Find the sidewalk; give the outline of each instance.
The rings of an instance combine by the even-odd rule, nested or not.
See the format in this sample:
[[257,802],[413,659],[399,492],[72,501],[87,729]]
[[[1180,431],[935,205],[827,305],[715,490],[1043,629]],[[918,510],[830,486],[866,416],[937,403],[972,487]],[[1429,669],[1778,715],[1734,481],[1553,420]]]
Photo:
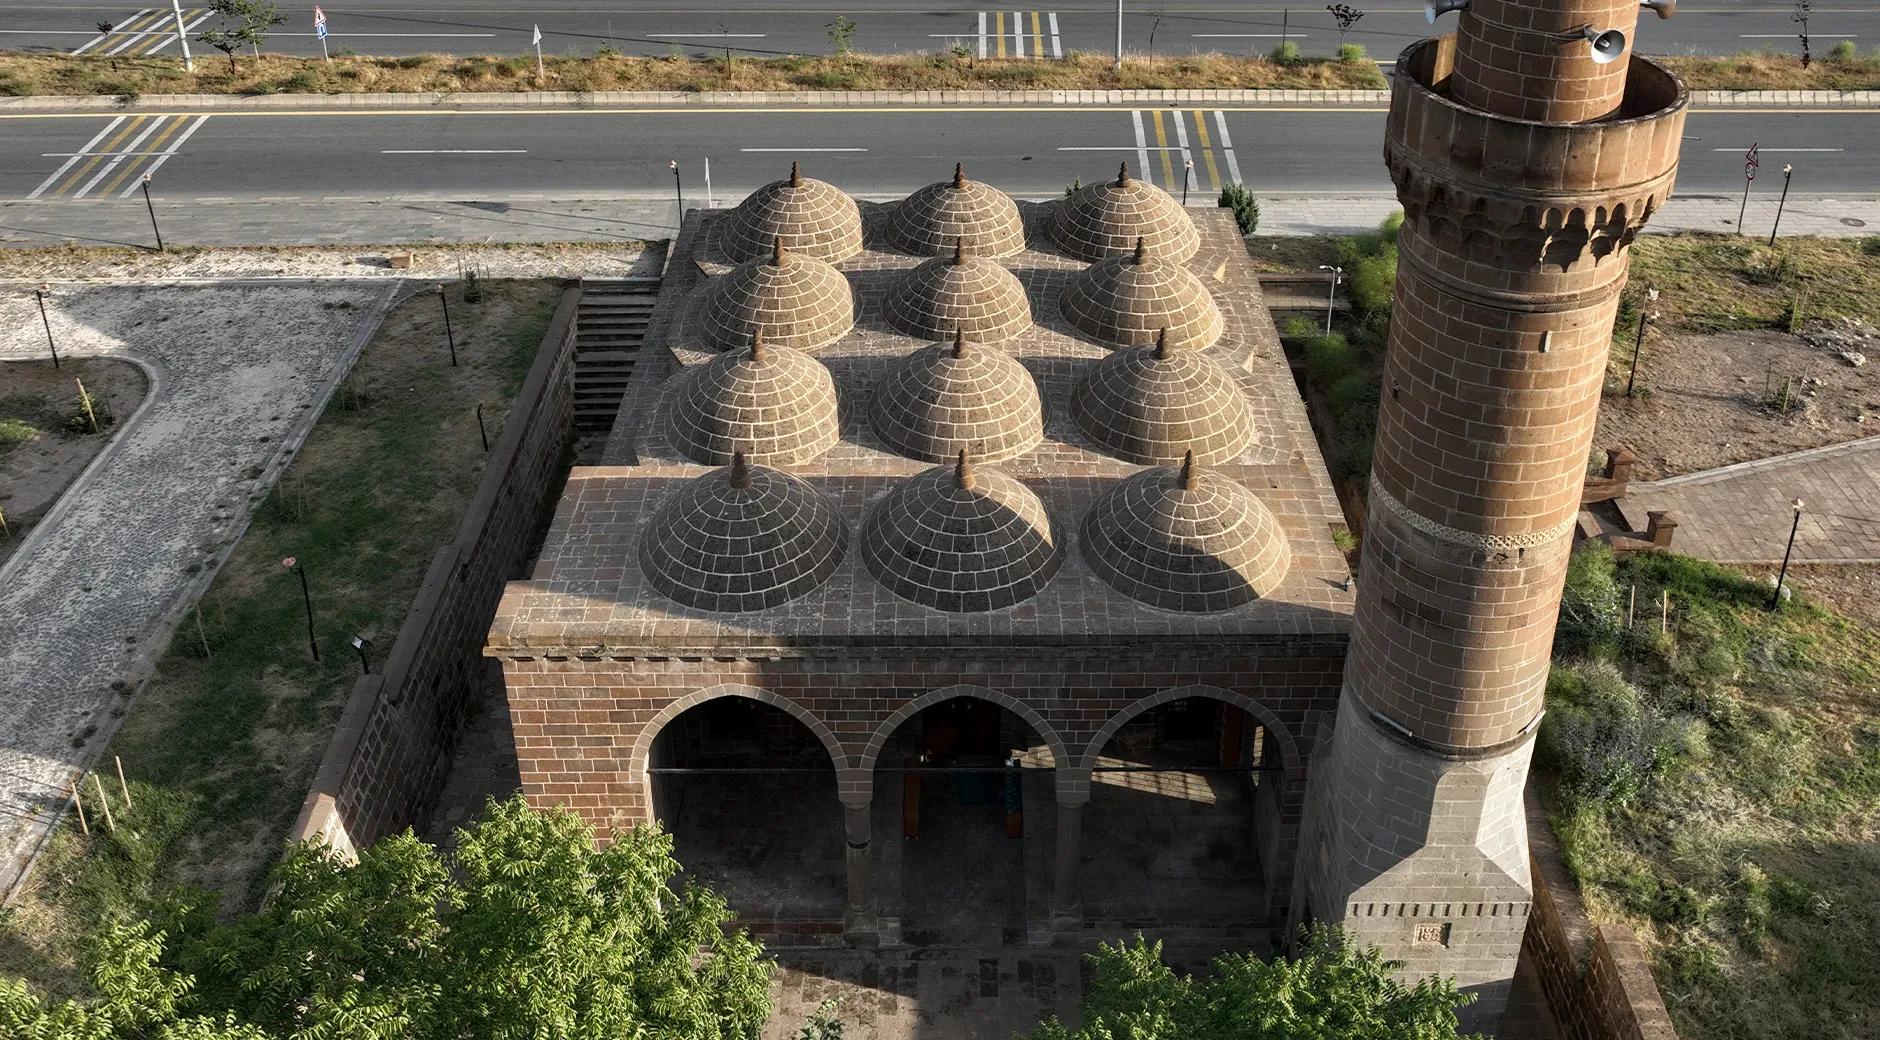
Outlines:
[[[167,245],[218,246],[443,243],[618,242],[667,238],[675,226],[675,205],[669,198],[563,199],[533,194],[484,199],[424,198],[370,200],[287,197],[262,200],[157,201],[156,208]],[[152,241],[149,218],[140,199],[84,202],[0,201],[0,246],[148,246]],[[1378,195],[1320,198],[1282,196],[1261,199],[1260,236],[1347,234],[1371,230],[1399,207],[1392,196]],[[1790,197],[1781,221],[1784,234],[1853,237],[1880,234],[1880,200]],[[1733,232],[1740,200],[1697,196],[1672,199],[1647,227],[1648,232]],[[1772,224],[1777,203],[1772,198],[1751,201],[1744,225],[1760,236]],[[719,198],[720,208],[736,204],[734,199]]]
[[1780,563],[1794,519],[1791,502],[1800,497],[1805,509],[1795,539],[1794,562],[1823,564],[1880,563],[1880,436],[1634,485],[1619,505],[1631,529],[1643,530],[1649,510],[1670,510],[1679,523],[1672,545],[1674,551],[1722,563]]
[[[1389,104],[1389,90],[1199,89],[1078,90],[752,91],[465,92],[233,95],[52,96],[0,98],[0,113],[92,111],[105,110],[128,113],[198,111],[229,112],[478,109],[631,108],[814,108],[1083,106],[1156,107],[1191,105],[1353,107],[1382,108]],[[1692,91],[1692,107],[1864,108],[1880,105],[1880,91],[1742,91]]]

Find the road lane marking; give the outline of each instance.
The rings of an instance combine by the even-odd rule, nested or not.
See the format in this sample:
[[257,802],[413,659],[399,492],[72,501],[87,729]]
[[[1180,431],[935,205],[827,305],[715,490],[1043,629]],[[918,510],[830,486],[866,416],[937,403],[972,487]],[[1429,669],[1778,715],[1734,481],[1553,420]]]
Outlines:
[[[162,11],[152,20],[140,25],[130,37],[103,52],[106,56],[135,56],[141,53],[143,48],[175,31],[174,14],[169,11]],[[196,17],[199,21],[209,13],[199,9],[185,9],[185,18]]]
[[[491,33],[450,33],[428,32],[390,33],[354,32],[329,32],[328,39],[353,38],[438,38],[445,39],[472,38],[481,39],[494,38],[499,34]],[[318,33],[300,32],[269,32],[268,37],[300,37],[317,38]],[[559,34],[551,32],[543,35],[550,36]]]
[[75,199],[84,197],[93,188],[119,167],[127,157],[126,152],[138,150],[154,132],[171,122],[170,118],[166,117],[151,122],[140,131],[121,151],[114,155],[89,179],[69,196]]
[[1191,38],[1198,39],[1216,39],[1220,38],[1237,39],[1263,39],[1267,38],[1280,39],[1306,38],[1311,34],[1296,32],[1280,34],[1264,33],[1233,34],[1229,33],[1211,34],[1191,34]]
[[1214,114],[1218,136],[1222,146],[1230,175],[1234,183],[1244,185],[1223,111],[1217,109]]
[[1152,118],[1157,145],[1161,149],[1160,162],[1163,175],[1162,185],[1166,188],[1174,185],[1174,173],[1168,146],[1168,140],[1163,110],[1157,109],[1151,111]]
[[1050,30],[1052,50],[1052,57],[1057,60],[1063,57],[1057,13],[1053,11],[1048,14],[1048,21]]
[[1018,58],[1026,58],[1025,43],[1025,37],[1022,12],[1012,11],[1014,56]]
[[824,152],[865,152],[870,149],[862,147],[748,147],[739,149],[741,152],[754,153]]
[[981,10],[978,14],[978,47],[977,56],[982,59],[988,58],[987,25],[987,12]]
[[994,12],[995,18],[994,30],[995,28],[996,48],[995,57],[1002,58],[1007,57],[1007,48],[1005,30],[1005,11]]
[[94,150],[105,137],[129,117],[118,116],[104,127],[85,145],[28,195],[26,199],[33,199],[38,197],[64,176],[67,171],[85,157],[98,154]]
[[767,38],[767,34],[755,33],[660,33],[649,32],[644,35],[649,37],[667,39],[700,38],[723,39],[756,39]]
[[[100,33],[70,52],[75,55],[84,53],[104,43],[111,33]],[[146,8],[133,13],[127,21],[133,21],[150,13],[154,10]]]
[[1145,179],[1149,179],[1149,156],[1141,110],[1134,110],[1131,113],[1138,158],[1137,175]]
[[[1844,148],[1823,148],[1760,148],[1759,152],[1778,153],[1794,152],[1802,153],[1843,152]],[[1712,152],[1738,152],[1742,149],[1735,147],[1726,147],[1722,148],[1713,148]]]
[[[738,106],[675,106],[644,108],[570,108],[564,109],[452,108],[448,117],[527,115],[531,117],[581,116],[671,116],[693,119],[709,115],[777,115],[818,116],[840,114],[950,115],[995,113],[1052,114],[1060,116],[1103,115],[1129,110],[1120,104],[1064,105],[1023,104],[1019,105],[827,106],[756,107]],[[232,110],[214,113],[223,118],[337,118],[438,116],[436,108],[401,107],[380,109],[284,110]],[[1790,115],[1814,117],[1880,114],[1880,108],[1827,108],[1800,106],[1787,108],[1700,108],[1694,111],[1702,115]],[[1226,107],[1221,111],[1272,114],[1307,114],[1335,116],[1387,114],[1389,108],[1360,106],[1310,106],[1296,105],[1243,105]],[[83,117],[86,113],[62,112],[0,112],[0,122],[23,120],[69,120]],[[195,114],[195,110],[151,112],[155,114]]]
[[[107,197],[116,192],[136,170],[137,166],[143,162],[143,156],[139,155],[123,167],[119,174],[108,181],[99,193],[98,198]],[[167,157],[167,151],[161,151],[169,139],[189,121],[185,118],[178,118],[167,123],[161,133],[149,144],[150,148],[159,150],[158,155]]]
[[[143,171],[146,176],[152,176],[170,158],[176,155],[187,140],[211,117],[207,115],[199,115],[189,127],[163,154],[159,156]],[[139,184],[133,183],[122,192],[120,197],[128,197],[137,190]]]
[[1207,125],[1206,112],[1197,111],[1194,116],[1198,143],[1201,148],[1209,178],[1215,191],[1223,187]]
[[[1789,39],[1794,38],[1796,34],[1741,34],[1739,38],[1748,39]],[[1858,38],[1858,34],[1810,34],[1809,39],[1853,39]]]
[[113,153],[118,150],[129,136],[140,128],[150,116],[135,116],[104,145],[101,154],[88,159],[52,192],[56,196],[71,190],[97,167],[102,156]]
[[390,155],[471,154],[527,154],[527,149],[382,149],[379,154]]
[[[139,56],[151,56],[169,47],[177,41],[177,34],[172,30],[156,33],[140,48],[133,52]],[[212,12],[205,10],[186,10],[185,19],[193,19],[186,22],[182,29],[185,34],[197,28],[211,16]]]

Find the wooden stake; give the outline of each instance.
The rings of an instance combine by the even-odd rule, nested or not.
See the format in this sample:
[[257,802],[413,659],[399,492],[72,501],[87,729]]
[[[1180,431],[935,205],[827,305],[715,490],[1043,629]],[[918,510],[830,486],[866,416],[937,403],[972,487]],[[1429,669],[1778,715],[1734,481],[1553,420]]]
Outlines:
[[82,833],[89,838],[91,833],[83,807],[79,785],[75,784],[72,792],[74,805],[81,828]]
[[84,410],[93,433],[98,433],[100,430],[93,406],[92,398],[84,388],[81,380],[75,379],[82,406]]
[[1668,609],[1669,593],[1668,588],[1662,591],[1661,608],[1661,633],[1668,633]]
[[92,778],[94,782],[94,787],[97,792],[107,826],[111,833],[115,834],[114,820],[101,782],[94,772]]
[[1634,583],[1630,589],[1630,595],[1629,599],[1627,627],[1629,632],[1634,626],[1636,603],[1636,595],[1637,587]]
[[0,508],[0,538],[10,538],[10,531],[6,522],[4,510]]
[[134,808],[131,796],[126,782],[121,760],[118,756],[114,756],[114,762],[121,789],[128,812]]
[[206,637],[199,603],[194,612],[203,657],[206,659],[212,656]]

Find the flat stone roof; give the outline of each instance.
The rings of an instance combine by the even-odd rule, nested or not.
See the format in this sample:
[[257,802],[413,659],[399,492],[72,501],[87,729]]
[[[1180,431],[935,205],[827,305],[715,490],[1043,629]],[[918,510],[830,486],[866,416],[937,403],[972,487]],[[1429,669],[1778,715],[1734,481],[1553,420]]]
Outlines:
[[1070,326],[1059,310],[1059,296],[1085,263],[1062,254],[1048,236],[1052,203],[1020,203],[1030,247],[999,261],[1025,286],[1036,323],[1018,336],[976,348],[1004,350],[1023,364],[1038,384],[1045,410],[1045,439],[1021,456],[975,466],[1012,476],[1036,493],[1049,513],[1063,562],[1037,595],[996,611],[958,613],[931,609],[895,595],[870,575],[858,543],[865,517],[889,489],[934,465],[893,454],[873,433],[868,408],[875,385],[905,357],[931,342],[900,333],[882,313],[888,288],[897,276],[927,258],[895,253],[882,236],[891,206],[862,204],[867,248],[836,265],[855,287],[856,328],[834,344],[807,351],[833,373],[840,405],[842,440],[817,460],[784,468],[827,496],[847,523],[851,547],[826,583],[769,610],[716,614],[683,606],[651,588],[640,569],[638,543],[656,509],[687,482],[714,470],[687,459],[668,439],[666,412],[678,383],[716,353],[698,337],[696,316],[705,285],[730,267],[715,240],[728,211],[690,212],[674,245],[658,308],[600,465],[573,470],[531,578],[509,583],[492,626],[486,651],[493,656],[818,656],[850,650],[1084,647],[1109,651],[1229,641],[1260,653],[1346,638],[1356,593],[1345,586],[1349,570],[1331,535],[1343,516],[1237,227],[1227,209],[1191,210],[1202,245],[1185,266],[1209,291],[1224,317],[1223,335],[1204,352],[1235,378],[1253,419],[1254,437],[1239,457],[1209,468],[1240,482],[1271,510],[1290,545],[1290,568],[1269,596],[1213,614],[1167,611],[1128,598],[1100,580],[1082,559],[1082,524],[1096,498],[1143,468],[1103,453],[1075,427],[1069,401],[1074,384],[1113,351]]

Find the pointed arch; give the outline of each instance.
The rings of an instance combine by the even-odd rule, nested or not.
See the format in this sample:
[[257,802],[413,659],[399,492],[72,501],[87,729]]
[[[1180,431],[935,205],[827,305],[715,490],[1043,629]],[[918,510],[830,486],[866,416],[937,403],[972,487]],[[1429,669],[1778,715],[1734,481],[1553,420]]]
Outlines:
[[1208,685],[1191,685],[1165,689],[1138,700],[1114,714],[1091,739],[1075,764],[1079,771],[1087,771],[1093,768],[1109,740],[1129,721],[1147,711],[1176,701],[1193,698],[1206,698],[1230,704],[1241,709],[1257,720],[1278,743],[1283,768],[1288,776],[1293,776],[1304,765],[1296,740],[1272,711],[1257,700],[1244,694]]
[[1022,719],[1045,741],[1053,756],[1054,765],[1062,770],[1073,762],[1058,732],[1037,712],[1018,698],[986,687],[967,685],[953,685],[921,694],[903,705],[892,714],[871,734],[858,762],[858,770],[864,774],[871,773],[881,749],[900,726],[924,709],[947,700],[964,697],[985,700],[1003,707]]
[[807,727],[824,746],[830,755],[832,766],[839,772],[848,765],[847,756],[831,729],[819,718],[791,699],[768,690],[741,684],[720,684],[686,694],[663,707],[642,729],[634,741],[629,761],[630,775],[638,781],[645,782],[653,743],[666,725],[689,709],[709,701],[727,697],[740,697],[760,702],[785,712]]

